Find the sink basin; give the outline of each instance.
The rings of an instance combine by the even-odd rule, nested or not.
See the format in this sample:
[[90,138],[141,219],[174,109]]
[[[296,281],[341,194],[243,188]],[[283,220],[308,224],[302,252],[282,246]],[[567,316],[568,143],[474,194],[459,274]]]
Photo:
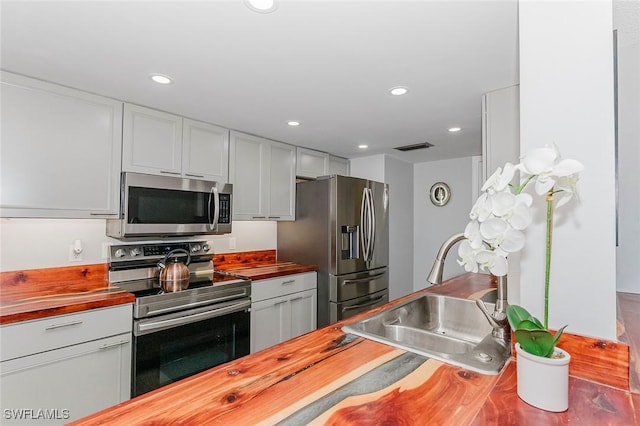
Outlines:
[[[344,332],[356,335],[474,371],[483,374],[498,374],[504,366],[510,355],[510,345],[492,336],[492,328],[473,300],[452,297],[433,294],[426,294],[385,310],[343,327]],[[488,310],[493,312],[493,304],[487,303]]]

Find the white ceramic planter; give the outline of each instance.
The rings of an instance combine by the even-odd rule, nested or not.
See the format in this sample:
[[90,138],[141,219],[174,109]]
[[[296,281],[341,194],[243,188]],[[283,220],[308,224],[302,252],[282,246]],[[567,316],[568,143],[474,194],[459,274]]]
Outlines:
[[569,395],[569,363],[571,358],[568,352],[556,347],[555,351],[564,354],[561,359],[540,357],[526,352],[516,342],[517,362],[517,394],[525,402],[535,407],[552,412],[561,412],[568,409]]

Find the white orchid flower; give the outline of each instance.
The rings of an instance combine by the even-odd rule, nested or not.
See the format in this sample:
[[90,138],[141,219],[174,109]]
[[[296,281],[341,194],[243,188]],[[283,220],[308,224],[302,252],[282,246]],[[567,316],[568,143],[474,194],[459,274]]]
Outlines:
[[471,246],[468,240],[463,240],[460,244],[458,250],[458,254],[461,259],[457,261],[459,265],[464,266],[465,271],[469,272],[478,273],[478,264],[475,259],[475,250]]
[[561,160],[559,152],[555,146],[546,145],[545,147],[532,150],[523,156],[520,164],[515,167],[529,175],[535,175],[535,190],[538,195],[544,194],[553,188],[558,178],[565,177],[581,172],[585,167],[579,162],[571,159]]
[[480,224],[480,233],[485,241],[490,244],[493,248],[499,248],[505,252],[510,253],[516,252],[520,250],[524,247],[525,238],[523,233],[519,230],[513,229],[505,220],[498,218],[491,218]]
[[492,212],[495,216],[505,220],[509,225],[518,230],[523,230],[532,222],[532,215],[529,209],[533,202],[531,195],[524,193],[515,195],[508,191],[504,191],[493,195],[492,200]]
[[472,208],[469,217],[473,220],[477,220],[481,222],[485,220],[490,216],[492,209],[492,203],[491,199],[487,193],[482,193],[478,198],[476,202]]
[[482,236],[480,233],[480,223],[474,219],[473,221],[469,222],[465,228],[464,235],[467,240],[472,248],[476,250],[483,247],[483,243]]
[[556,198],[555,207],[560,207],[570,201],[574,194],[577,196],[577,192],[576,188],[579,177],[576,173],[568,176],[559,178],[556,183],[555,188],[559,192],[553,196]]
[[484,270],[488,269],[493,275],[498,276],[503,276],[507,274],[508,269],[507,262],[506,258],[492,251],[488,250],[484,250],[477,253],[475,257],[476,260],[480,266],[480,269]]
[[510,163],[506,163],[503,170],[499,166],[497,169],[487,180],[482,187],[480,191],[487,191],[490,193],[494,193],[504,191],[512,180],[516,169],[514,165]]

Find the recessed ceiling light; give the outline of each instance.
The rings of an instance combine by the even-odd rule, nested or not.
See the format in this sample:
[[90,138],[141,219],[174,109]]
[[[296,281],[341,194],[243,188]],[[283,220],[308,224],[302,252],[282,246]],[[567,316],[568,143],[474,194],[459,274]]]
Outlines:
[[296,121],[289,121],[286,123],[290,126],[295,127],[300,125],[300,122]]
[[150,78],[155,82],[159,84],[163,84],[165,85],[170,84],[173,82],[171,78],[165,75],[161,74],[150,74]]
[[252,10],[259,13],[270,13],[275,11],[278,7],[278,0],[245,0],[245,5]]
[[367,149],[368,147],[369,146],[365,144],[362,144],[358,145],[358,148],[361,149]]
[[397,86],[399,87],[394,87],[389,90],[389,93],[394,96],[399,96],[404,95],[408,92],[408,88],[401,86]]
[[459,127],[453,127],[448,129],[449,132],[458,132],[462,129]]

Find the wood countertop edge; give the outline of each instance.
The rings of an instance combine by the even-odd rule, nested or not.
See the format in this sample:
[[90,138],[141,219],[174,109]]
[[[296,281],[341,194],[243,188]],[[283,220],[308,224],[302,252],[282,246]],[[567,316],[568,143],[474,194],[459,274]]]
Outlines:
[[[17,322],[47,318],[53,316],[80,312],[88,310],[135,302],[135,298],[133,294],[109,285],[105,280],[106,264],[93,264],[74,267],[67,267],[5,272],[0,273],[0,294],[2,300],[0,304],[0,325],[12,324]],[[253,265],[230,270],[220,269],[242,278],[254,280],[259,280],[308,272],[318,271],[316,265],[300,265],[289,262],[278,262],[265,261]],[[60,293],[55,292],[56,287],[60,289]]]

